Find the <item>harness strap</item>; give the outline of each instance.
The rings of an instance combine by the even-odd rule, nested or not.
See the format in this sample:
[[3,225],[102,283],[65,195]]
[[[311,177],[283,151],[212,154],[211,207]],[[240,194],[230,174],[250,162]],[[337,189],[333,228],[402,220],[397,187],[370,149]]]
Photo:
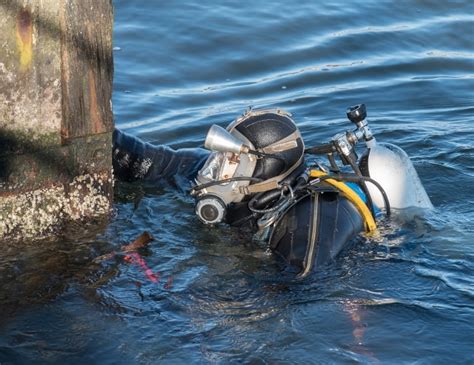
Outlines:
[[270,154],[275,153],[281,152],[295,148],[298,146],[297,139],[302,137],[301,136],[299,130],[295,130],[295,131],[283,139],[278,141],[263,148],[262,147],[262,152]]
[[272,190],[280,187],[279,182],[292,173],[303,161],[305,155],[302,155],[296,163],[292,167],[282,174],[271,178],[259,183],[254,184],[246,186],[239,187],[239,191],[241,194],[250,195],[256,193],[264,192]]
[[242,194],[246,195],[250,195],[256,193],[264,192],[279,188],[279,185],[277,181],[272,179],[270,179],[263,181],[263,182],[252,185],[242,186],[239,187],[239,192]]

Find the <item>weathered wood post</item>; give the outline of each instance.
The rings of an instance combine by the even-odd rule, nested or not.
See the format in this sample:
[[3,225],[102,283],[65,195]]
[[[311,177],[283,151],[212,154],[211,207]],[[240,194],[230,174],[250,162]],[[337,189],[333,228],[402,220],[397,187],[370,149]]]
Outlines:
[[108,214],[112,202],[111,135],[113,128],[113,119],[111,102],[113,71],[112,44],[113,10],[111,0],[0,0],[0,240],[9,237],[35,237],[53,232],[66,221]]

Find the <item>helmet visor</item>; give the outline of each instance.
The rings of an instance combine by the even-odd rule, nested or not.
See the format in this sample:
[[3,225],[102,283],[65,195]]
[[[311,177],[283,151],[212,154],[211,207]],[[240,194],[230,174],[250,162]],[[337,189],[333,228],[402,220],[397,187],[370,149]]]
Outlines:
[[208,181],[215,181],[227,179],[231,178],[235,175],[239,162],[238,156],[233,153],[229,152],[212,152],[202,169],[199,172],[199,177]]

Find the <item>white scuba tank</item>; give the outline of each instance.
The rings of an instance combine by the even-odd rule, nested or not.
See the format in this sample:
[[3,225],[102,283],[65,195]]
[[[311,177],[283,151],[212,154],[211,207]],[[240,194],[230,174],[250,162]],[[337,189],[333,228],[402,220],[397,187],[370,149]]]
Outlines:
[[[363,174],[375,180],[382,186],[386,193],[391,207],[398,210],[412,208],[427,209],[434,208],[411,161],[405,151],[398,146],[388,143],[380,143],[371,141],[366,154],[361,159],[360,164],[360,168]],[[379,207],[383,207],[384,203],[382,195],[379,190],[372,183],[367,183],[368,189],[374,203]]]

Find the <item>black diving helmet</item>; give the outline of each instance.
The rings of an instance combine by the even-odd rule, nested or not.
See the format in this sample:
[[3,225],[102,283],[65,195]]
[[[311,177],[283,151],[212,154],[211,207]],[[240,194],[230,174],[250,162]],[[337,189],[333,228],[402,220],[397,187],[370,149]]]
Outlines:
[[[206,138],[205,147],[212,151],[206,162],[198,173],[195,181],[196,185],[190,193],[197,198],[196,205],[196,215],[206,224],[216,224],[224,221],[232,224],[243,216],[252,214],[245,205],[251,196],[281,188],[282,183],[288,184],[292,177],[300,174],[304,168],[304,143],[300,133],[290,114],[281,110],[250,110],[238,118],[225,129],[216,125],[211,126]],[[235,214],[238,209],[239,213]]]

